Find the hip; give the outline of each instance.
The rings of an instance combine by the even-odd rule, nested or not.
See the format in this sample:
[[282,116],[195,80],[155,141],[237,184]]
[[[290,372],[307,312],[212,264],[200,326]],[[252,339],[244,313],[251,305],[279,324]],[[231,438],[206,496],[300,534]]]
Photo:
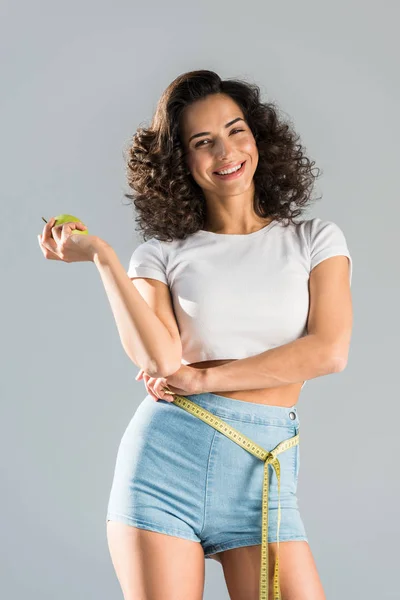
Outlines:
[[[220,549],[229,549],[250,542],[261,544],[262,507],[262,492],[265,479],[265,461],[227,435],[225,429],[218,430],[198,416],[171,402],[160,400],[155,402],[149,394],[139,405],[124,433],[118,451],[108,509],[108,517],[121,520],[131,524],[201,541],[206,555],[212,555]],[[254,404],[207,392],[184,396],[194,405],[214,415],[230,427],[233,434],[238,433],[268,452],[299,434],[300,421],[297,408]],[[304,528],[301,522],[296,495],[300,461],[298,442],[279,454],[279,490],[276,470],[269,466],[268,507],[268,541],[276,541],[280,502],[282,510],[282,539],[304,539]]]
[[[188,478],[198,483],[209,478],[210,456],[215,459],[215,468],[218,472],[214,482],[224,481],[223,490],[228,483],[224,478],[235,479],[248,468],[255,471],[262,479],[263,463],[199,418],[171,402],[160,400],[156,402],[148,395],[142,401],[129,423],[122,437],[119,450],[120,459],[131,474],[145,473],[151,481],[159,481],[160,474],[167,475],[167,481],[179,483]],[[280,443],[298,434],[300,425],[298,410],[295,406],[285,407],[248,402],[207,392],[199,394],[185,395],[186,398],[214,415],[269,452]],[[299,445],[282,453],[279,457],[283,473],[282,492],[296,493],[299,461]],[[276,492],[274,479],[272,485],[272,493]]]

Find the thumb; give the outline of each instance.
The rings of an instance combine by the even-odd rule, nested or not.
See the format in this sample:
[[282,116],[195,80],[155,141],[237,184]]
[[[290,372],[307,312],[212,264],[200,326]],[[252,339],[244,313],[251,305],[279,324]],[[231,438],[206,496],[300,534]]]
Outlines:
[[88,228],[80,222],[71,222],[65,225],[69,228],[68,234],[73,233],[74,230],[78,229],[82,231],[83,231]]
[[135,379],[138,380],[142,379],[143,373],[144,372],[143,369],[140,369],[139,373],[136,375]]
[[75,230],[85,230],[85,226],[82,223],[78,222],[71,222],[63,224],[61,237],[64,243],[65,241],[75,233]]

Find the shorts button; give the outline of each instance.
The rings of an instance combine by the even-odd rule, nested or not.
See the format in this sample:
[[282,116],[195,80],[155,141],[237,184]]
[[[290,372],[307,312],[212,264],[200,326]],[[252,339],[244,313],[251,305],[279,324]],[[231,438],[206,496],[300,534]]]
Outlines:
[[291,411],[289,414],[289,416],[293,421],[296,417],[296,413],[295,413]]

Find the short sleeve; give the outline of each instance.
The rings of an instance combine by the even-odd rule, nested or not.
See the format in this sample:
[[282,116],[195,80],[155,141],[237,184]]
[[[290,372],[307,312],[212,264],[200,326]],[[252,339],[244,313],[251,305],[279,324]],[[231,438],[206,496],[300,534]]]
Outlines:
[[156,279],[163,282],[168,285],[168,283],[162,247],[160,243],[156,238],[152,238],[141,244],[135,249],[130,259],[129,265],[127,273],[129,277],[140,277]]
[[314,218],[309,221],[310,266],[310,271],[321,262],[326,259],[334,256],[341,255],[347,256],[349,260],[349,279],[351,286],[352,274],[352,261],[345,237],[343,232],[338,225],[331,221],[325,221],[318,218]]

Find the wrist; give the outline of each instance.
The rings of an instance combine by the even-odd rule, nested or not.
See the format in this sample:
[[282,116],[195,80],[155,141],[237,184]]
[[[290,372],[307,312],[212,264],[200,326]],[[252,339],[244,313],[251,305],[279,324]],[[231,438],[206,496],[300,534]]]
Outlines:
[[208,387],[209,379],[209,369],[205,368],[201,368],[203,369],[196,369],[196,371],[198,371],[196,379],[196,389],[195,394],[207,393],[209,391]]
[[96,237],[93,242],[92,249],[92,261],[97,265],[104,262],[110,255],[113,249],[109,244],[100,238]]

